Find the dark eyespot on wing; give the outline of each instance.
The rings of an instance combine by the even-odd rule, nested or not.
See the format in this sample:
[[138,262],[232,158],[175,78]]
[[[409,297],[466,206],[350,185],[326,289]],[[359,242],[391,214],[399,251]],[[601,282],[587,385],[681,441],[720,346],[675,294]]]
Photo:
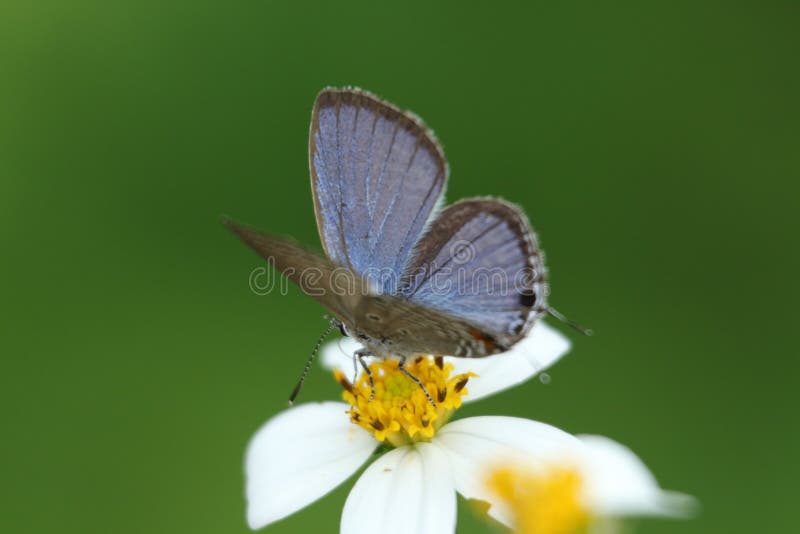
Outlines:
[[524,307],[531,308],[535,305],[536,301],[536,297],[535,293],[525,294],[527,293],[519,293],[519,299],[520,305]]

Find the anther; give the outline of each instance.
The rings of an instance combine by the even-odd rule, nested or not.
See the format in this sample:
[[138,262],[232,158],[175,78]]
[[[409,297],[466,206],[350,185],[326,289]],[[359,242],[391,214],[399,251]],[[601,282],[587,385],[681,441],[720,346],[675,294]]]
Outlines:
[[455,392],[460,392],[466,385],[469,379],[469,377],[464,377],[464,378],[460,380],[455,384],[454,389]]
[[341,386],[347,391],[352,394],[354,394],[353,386],[351,382],[340,372],[336,372],[335,375],[336,379]]
[[385,427],[379,420],[375,420],[370,423],[373,428],[378,431],[381,431],[385,429]]

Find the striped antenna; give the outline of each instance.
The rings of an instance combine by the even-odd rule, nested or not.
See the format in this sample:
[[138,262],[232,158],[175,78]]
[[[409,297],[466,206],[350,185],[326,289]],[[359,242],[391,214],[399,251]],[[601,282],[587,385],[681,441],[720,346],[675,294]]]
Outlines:
[[331,318],[328,326],[319,338],[310,355],[306,363],[300,378],[297,384],[291,394],[288,401],[289,405],[293,405],[295,400],[299,393],[305,381],[306,377],[321,346],[326,337],[335,329],[339,327],[339,322],[335,319]]

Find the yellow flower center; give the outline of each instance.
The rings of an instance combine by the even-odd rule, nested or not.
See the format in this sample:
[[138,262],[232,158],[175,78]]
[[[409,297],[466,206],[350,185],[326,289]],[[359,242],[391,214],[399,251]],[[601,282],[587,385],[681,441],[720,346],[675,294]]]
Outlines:
[[374,381],[374,397],[371,401],[372,389],[368,375],[363,372],[353,386],[339,370],[334,372],[335,379],[344,387],[343,399],[351,405],[349,412],[351,422],[371,432],[378,441],[400,446],[419,441],[429,441],[440,427],[446,423],[452,413],[461,405],[462,397],[468,393],[465,387],[469,378],[476,375],[472,372],[449,377],[453,369],[452,364],[445,364],[442,358],[420,356],[404,366],[410,374],[417,378],[431,397],[429,401],[424,390],[399,368],[399,362],[395,360],[382,360],[368,365]]
[[590,521],[590,516],[581,498],[583,483],[579,474],[575,469],[560,467],[552,467],[543,472],[532,472],[516,467],[502,467],[492,472],[487,481],[488,487],[496,494],[497,498],[509,507],[513,516],[514,532],[518,534],[577,534],[587,532]]

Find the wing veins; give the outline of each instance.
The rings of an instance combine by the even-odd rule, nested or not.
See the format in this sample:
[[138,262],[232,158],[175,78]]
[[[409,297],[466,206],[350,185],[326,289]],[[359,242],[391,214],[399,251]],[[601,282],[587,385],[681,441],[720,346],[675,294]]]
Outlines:
[[344,233],[343,212],[344,197],[342,187],[342,181],[345,171],[342,166],[341,155],[342,151],[341,148],[340,129],[339,124],[340,120],[341,100],[337,100],[336,107],[336,154],[338,166],[337,183],[339,194],[339,201],[337,207],[339,221],[338,228],[344,254],[344,259],[347,263],[348,267],[353,270],[352,264],[348,250],[348,244]]
[[381,115],[376,111],[374,111],[374,120],[371,128],[370,139],[367,161],[367,171],[365,174],[365,198],[367,203],[368,215],[371,219],[374,215],[375,211],[375,203],[372,201],[370,193],[370,181],[372,170],[372,158],[375,135],[375,130],[378,118]]
[[[395,126],[389,146],[378,179],[378,183],[376,186],[376,197],[379,195],[388,163],[390,157],[395,143],[397,133],[400,127],[399,120],[395,125]],[[368,256],[369,260],[373,259],[378,239],[378,234],[372,235],[372,229],[370,229],[370,252]],[[377,202],[376,207],[377,209]]]
[[[405,296],[405,298],[411,298],[423,284],[447,265],[455,258],[452,253],[445,262],[428,275],[424,277],[411,293]],[[469,239],[469,244],[473,245],[503,222],[501,219],[486,229],[473,239]],[[446,245],[446,241],[443,245]]]

